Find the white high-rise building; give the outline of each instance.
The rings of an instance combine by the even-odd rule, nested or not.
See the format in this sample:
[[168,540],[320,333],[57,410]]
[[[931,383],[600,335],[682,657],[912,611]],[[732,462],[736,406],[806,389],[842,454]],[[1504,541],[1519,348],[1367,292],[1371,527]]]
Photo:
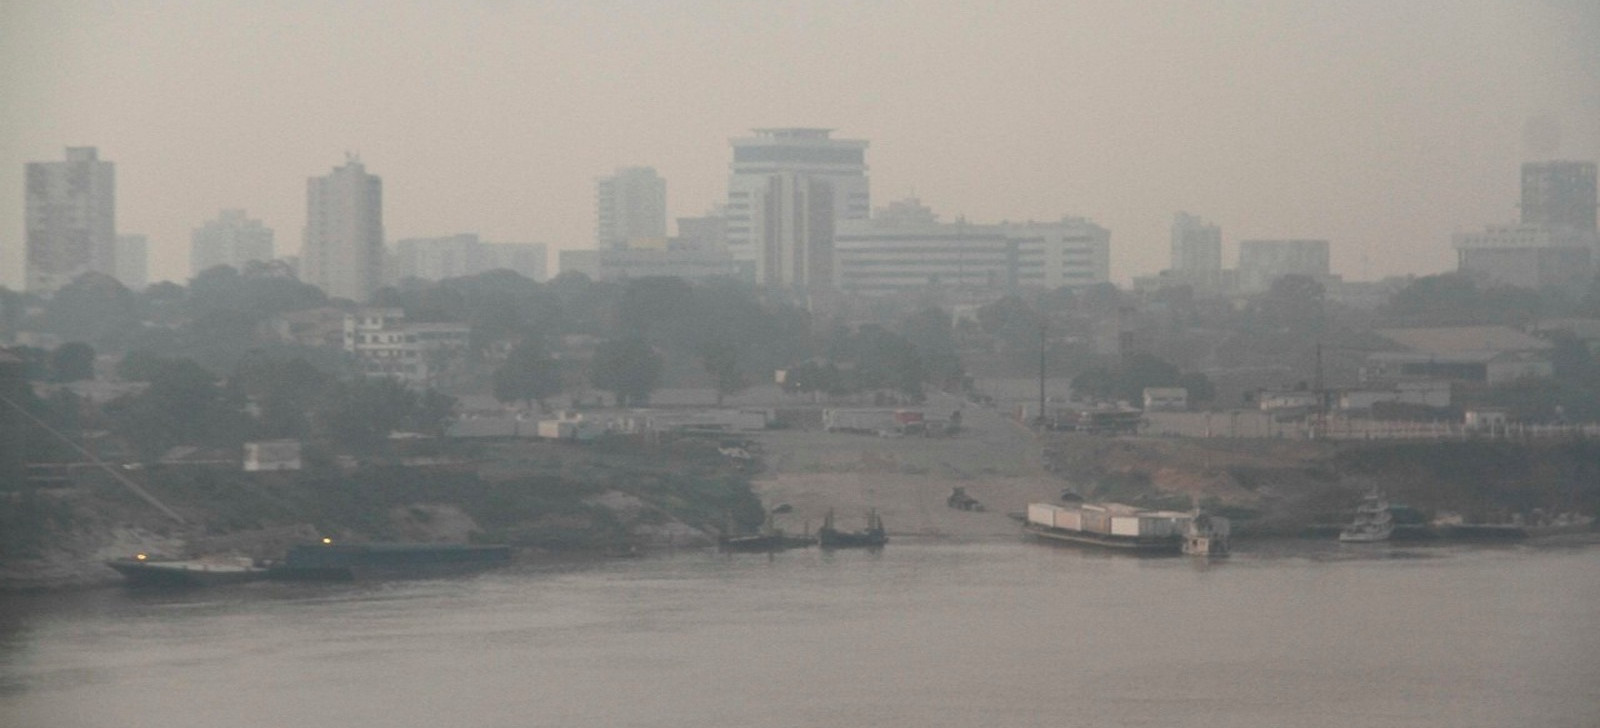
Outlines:
[[597,241],[599,249],[624,249],[630,247],[629,241],[639,239],[663,239],[667,237],[666,182],[650,167],[619,168],[612,176],[597,179]]
[[838,221],[867,219],[870,214],[870,196],[865,155],[868,141],[830,138],[831,130],[810,128],[754,129],[755,137],[730,139],[733,147],[726,228],[728,250],[750,278],[764,285],[813,287],[832,285],[832,226]]
[[382,183],[379,177],[368,174],[357,157],[348,154],[345,165],[334,169],[329,175],[308,179],[308,213],[300,264],[302,280],[320,288],[330,297],[366,302],[380,285],[383,267]]
[[86,272],[94,271],[114,276],[116,272],[115,193],[115,172],[113,163],[99,160],[95,147],[68,147],[63,161],[27,163],[25,184],[26,289],[39,293],[51,293]]
[[274,231],[259,220],[250,219],[243,209],[220,210],[218,217],[193,230],[191,236],[191,275],[197,275],[207,269],[222,265],[242,269],[245,263],[252,261],[271,261],[274,257]]
[[117,236],[115,260],[116,272],[115,277],[126,287],[135,291],[144,289],[148,283],[148,238],[144,235],[127,234]]

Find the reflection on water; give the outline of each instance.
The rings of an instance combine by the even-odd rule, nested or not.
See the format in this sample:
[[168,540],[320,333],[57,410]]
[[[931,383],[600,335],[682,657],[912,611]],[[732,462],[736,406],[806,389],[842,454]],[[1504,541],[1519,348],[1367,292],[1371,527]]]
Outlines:
[[1350,546],[1300,542],[1249,544],[1226,562],[1137,558],[1013,541],[953,543],[907,541],[878,552],[796,550],[775,556],[690,553],[558,567],[524,566],[456,579],[345,585],[259,583],[192,592],[104,590],[0,600],[0,723],[9,726],[698,726],[1035,726],[1192,724],[1238,726],[1471,726],[1600,724],[1600,548],[1569,549]]

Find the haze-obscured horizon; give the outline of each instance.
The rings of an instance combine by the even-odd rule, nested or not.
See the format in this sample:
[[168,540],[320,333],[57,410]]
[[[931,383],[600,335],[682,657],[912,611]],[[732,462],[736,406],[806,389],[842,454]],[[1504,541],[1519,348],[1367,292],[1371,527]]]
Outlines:
[[117,167],[117,231],[151,237],[151,280],[188,278],[189,232],[224,208],[244,208],[274,229],[279,256],[299,251],[307,182],[356,152],[383,181],[387,240],[468,232],[502,242],[545,242],[555,250],[594,247],[594,179],[624,165],[654,166],[667,181],[669,217],[698,215],[725,198],[730,139],[753,127],[818,126],[872,142],[867,154],[874,206],[915,194],[944,217],[987,222],[1083,215],[1112,230],[1112,278],[1118,282],[1166,268],[1171,214],[1184,209],[1221,224],[1230,267],[1240,238],[1329,238],[1334,272],[1355,280],[1452,269],[1449,233],[1516,219],[1518,165],[1526,159],[1600,157],[1600,5],[1574,0],[1456,2],[1218,3],[608,2],[528,3],[0,2],[0,285],[22,287],[22,165],[59,159],[65,146],[94,146]]

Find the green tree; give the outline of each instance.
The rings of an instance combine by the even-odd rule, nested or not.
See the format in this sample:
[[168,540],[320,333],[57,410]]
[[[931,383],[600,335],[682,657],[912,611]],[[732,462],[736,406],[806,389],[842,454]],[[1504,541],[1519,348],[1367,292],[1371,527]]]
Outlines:
[[900,333],[916,350],[927,374],[939,387],[947,389],[959,385],[964,373],[959,356],[950,315],[941,309],[934,307],[927,307],[919,310],[902,323]]
[[652,276],[629,280],[623,291],[619,311],[619,322],[626,335],[647,336],[655,329],[673,320],[689,318],[694,314],[694,292],[684,280],[677,277]]
[[73,382],[94,379],[95,350],[88,344],[81,342],[68,342],[57,348],[51,358],[52,379],[57,382]]
[[43,318],[44,329],[65,338],[104,345],[123,343],[140,328],[135,296],[113,277],[100,273],[84,273],[58,290],[46,306]]
[[242,402],[218,386],[214,375],[190,359],[175,359],[167,362],[152,374],[149,387],[142,393],[106,405],[116,430],[146,456],[155,456],[178,444],[218,447],[237,447],[248,435],[251,423],[242,406]]
[[350,452],[361,454],[375,454],[383,449],[391,432],[410,431],[434,434],[442,433],[454,406],[454,399],[431,390],[421,393],[410,390],[395,379],[360,377],[334,384],[314,414],[316,431]]
[[597,346],[590,367],[590,381],[597,389],[612,392],[619,407],[645,401],[658,384],[663,370],[662,358],[641,338],[636,336],[606,341]]
[[1302,275],[1284,275],[1275,280],[1268,291],[1253,299],[1248,307],[1252,328],[1258,331],[1281,331],[1305,334],[1321,333],[1325,327],[1325,287],[1313,277]]
[[711,341],[702,346],[700,357],[705,370],[711,377],[716,393],[716,406],[721,407],[725,396],[741,392],[749,385],[739,366],[739,350],[731,344],[723,341]]
[[1117,368],[1097,367],[1087,370],[1073,379],[1072,387],[1075,392],[1099,399],[1126,401],[1131,403],[1142,402],[1144,388],[1183,386],[1183,375],[1177,367],[1158,357],[1142,352],[1128,355]]
[[527,405],[537,402],[541,411],[547,410],[546,400],[562,391],[562,382],[559,362],[547,354],[538,339],[530,338],[524,340],[511,350],[506,360],[493,374],[493,394],[501,402],[523,401]]
[[302,358],[286,358],[271,356],[253,350],[239,361],[229,379],[229,386],[257,405],[256,436],[263,439],[304,438],[311,434],[310,412],[317,406],[331,382],[331,378]]

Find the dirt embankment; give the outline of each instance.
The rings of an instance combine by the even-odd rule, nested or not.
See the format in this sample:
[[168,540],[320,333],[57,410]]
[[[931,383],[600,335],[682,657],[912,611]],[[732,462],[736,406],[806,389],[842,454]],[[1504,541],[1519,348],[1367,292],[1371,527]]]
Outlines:
[[[819,432],[781,432],[763,436],[767,471],[753,483],[768,508],[787,503],[793,511],[775,520],[788,531],[816,525],[830,508],[836,511],[845,529],[863,521],[867,509],[878,509],[892,535],[971,538],[1015,535],[1017,526],[1004,514],[1022,510],[1029,501],[1055,500],[1068,488],[1091,500],[1112,500],[1172,509],[1200,504],[1232,516],[1240,535],[1296,535],[1310,525],[1344,522],[1363,492],[1376,487],[1425,518],[1457,513],[1470,522],[1502,522],[1544,514],[1600,512],[1600,442],[1320,442],[1280,439],[1108,437],[1054,433],[1039,437],[992,414],[969,410],[974,427],[950,439],[888,439]],[[988,507],[984,514],[947,509],[944,501],[954,487],[961,487]]]

